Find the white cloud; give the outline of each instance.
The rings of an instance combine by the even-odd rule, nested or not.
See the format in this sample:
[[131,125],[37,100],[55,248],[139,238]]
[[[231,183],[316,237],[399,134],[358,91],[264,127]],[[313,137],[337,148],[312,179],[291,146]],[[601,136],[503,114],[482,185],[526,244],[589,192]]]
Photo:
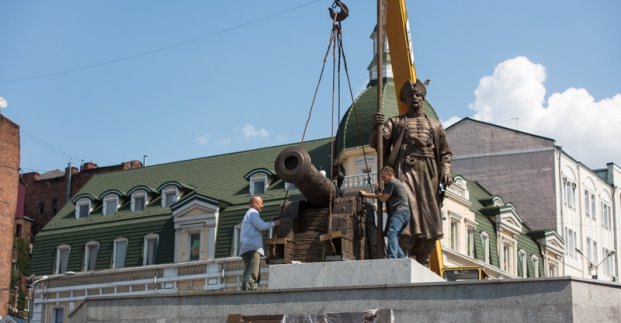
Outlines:
[[205,134],[198,136],[196,139],[197,142],[202,145],[207,145],[209,142],[209,136],[206,134]]
[[457,122],[464,118],[456,116],[453,116],[448,119],[444,121],[442,121],[443,126],[445,129]]
[[617,139],[621,125],[621,93],[597,102],[585,88],[570,88],[560,93],[552,93],[546,102],[545,98],[546,90],[544,84],[546,77],[545,66],[531,62],[528,58],[520,56],[500,63],[496,66],[493,75],[482,77],[475,92],[476,100],[468,106],[475,112],[472,118],[512,128],[517,126],[519,130],[555,139],[557,144],[561,146],[569,155],[593,168],[603,168],[607,162],[621,163],[621,140]]
[[259,137],[260,138],[264,138],[269,136],[269,132],[264,128],[256,129],[253,125],[249,124],[244,124],[242,131],[244,138],[247,140]]

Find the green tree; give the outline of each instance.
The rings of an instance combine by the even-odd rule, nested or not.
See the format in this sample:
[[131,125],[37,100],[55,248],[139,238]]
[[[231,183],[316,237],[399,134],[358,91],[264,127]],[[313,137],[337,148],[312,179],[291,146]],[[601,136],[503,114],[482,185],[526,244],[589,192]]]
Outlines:
[[30,259],[28,243],[22,238],[17,238],[14,243],[16,254],[16,265],[11,275],[11,283],[12,289],[17,288],[17,315],[24,317],[26,305],[26,292],[24,286],[22,286],[22,278],[29,275],[29,267]]

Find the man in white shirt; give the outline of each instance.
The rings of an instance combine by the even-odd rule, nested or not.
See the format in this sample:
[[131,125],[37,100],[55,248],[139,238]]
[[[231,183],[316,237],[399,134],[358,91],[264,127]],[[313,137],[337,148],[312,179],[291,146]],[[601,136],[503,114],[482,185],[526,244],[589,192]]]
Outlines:
[[244,217],[242,222],[240,239],[241,243],[239,253],[243,259],[245,266],[245,270],[243,274],[241,290],[254,290],[258,289],[260,278],[260,258],[265,255],[263,248],[263,233],[273,227],[280,224],[280,220],[276,219],[275,221],[266,222],[262,220],[259,213],[263,207],[263,199],[259,196],[252,196],[250,200],[250,206]]

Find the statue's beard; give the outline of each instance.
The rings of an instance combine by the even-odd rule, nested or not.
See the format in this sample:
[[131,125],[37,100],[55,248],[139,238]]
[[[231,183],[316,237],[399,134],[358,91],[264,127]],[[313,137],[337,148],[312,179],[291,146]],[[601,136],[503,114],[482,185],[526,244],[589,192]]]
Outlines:
[[414,114],[415,115],[419,113],[421,106],[416,103],[414,104],[409,106],[409,110],[408,110],[410,114]]

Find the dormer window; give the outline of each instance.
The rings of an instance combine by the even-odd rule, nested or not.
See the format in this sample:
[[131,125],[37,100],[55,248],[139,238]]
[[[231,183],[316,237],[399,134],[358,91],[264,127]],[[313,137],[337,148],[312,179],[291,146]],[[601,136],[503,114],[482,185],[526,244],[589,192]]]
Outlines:
[[114,195],[106,196],[103,200],[103,215],[111,215],[117,212],[119,205],[119,200],[118,196]]
[[86,198],[84,198],[79,200],[76,204],[76,208],[75,215],[76,219],[84,218],[89,216],[92,209],[91,201]]
[[130,207],[132,212],[138,212],[142,211],[149,205],[151,194],[155,192],[154,190],[146,186],[142,185],[138,185],[127,192],[127,196],[131,196]]
[[246,174],[244,177],[249,183],[249,191],[250,195],[261,195],[265,193],[267,189],[270,184],[270,180],[274,174],[270,171],[266,169],[262,168],[260,169],[255,169]]
[[132,212],[135,212],[144,210],[146,206],[147,202],[147,196],[146,192],[142,191],[138,191],[132,194],[131,206]]
[[160,185],[156,190],[160,193],[161,199],[161,206],[164,208],[171,207],[177,203],[185,193],[189,191],[193,191],[195,189],[188,185],[175,181],[169,181]]
[[176,187],[172,187],[164,190],[162,194],[162,207],[169,207],[178,201],[178,190]]
[[267,178],[266,174],[261,173],[253,175],[250,179],[250,194],[253,195],[260,195],[265,193],[267,186]]

